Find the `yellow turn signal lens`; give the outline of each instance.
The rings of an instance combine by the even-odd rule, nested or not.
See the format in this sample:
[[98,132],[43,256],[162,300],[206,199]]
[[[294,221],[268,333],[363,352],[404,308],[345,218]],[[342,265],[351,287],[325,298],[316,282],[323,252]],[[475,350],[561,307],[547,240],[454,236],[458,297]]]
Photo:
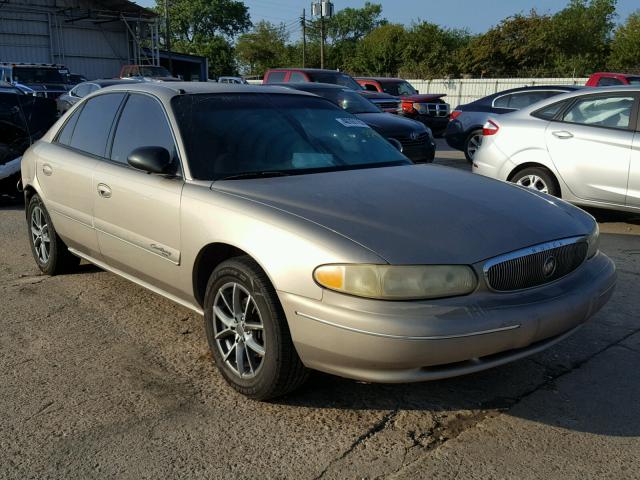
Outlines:
[[337,265],[326,265],[316,269],[315,276],[316,281],[327,288],[338,290],[342,290],[344,285],[344,267]]

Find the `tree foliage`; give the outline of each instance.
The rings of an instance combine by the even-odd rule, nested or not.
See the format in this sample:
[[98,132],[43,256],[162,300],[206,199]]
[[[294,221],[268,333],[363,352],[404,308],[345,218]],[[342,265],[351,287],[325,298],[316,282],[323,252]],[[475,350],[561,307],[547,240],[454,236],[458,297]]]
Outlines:
[[236,47],[237,58],[243,70],[249,73],[259,72],[263,72],[270,68],[280,66],[285,66],[289,63],[285,61],[288,54],[287,44],[288,40],[288,35],[283,25],[278,26],[266,21],[260,21],[251,32],[243,34],[239,37]]
[[615,33],[611,46],[611,52],[609,60],[609,64],[613,67],[619,69],[629,69],[640,72],[640,10],[629,16],[626,22],[618,27]]

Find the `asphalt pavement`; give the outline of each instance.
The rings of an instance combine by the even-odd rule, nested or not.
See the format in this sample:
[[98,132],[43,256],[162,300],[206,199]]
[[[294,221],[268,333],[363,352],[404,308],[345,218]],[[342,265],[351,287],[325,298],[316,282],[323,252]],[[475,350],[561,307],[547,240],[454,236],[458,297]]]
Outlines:
[[[174,478],[245,479],[504,478],[586,479],[591,478],[637,479],[640,475],[640,282],[640,215],[593,211],[601,226],[601,249],[617,262],[619,282],[612,301],[575,335],[543,353],[509,365],[465,377],[420,384],[373,386],[315,372],[300,391],[267,404],[245,399],[228,388],[214,366],[207,347],[202,318],[188,310],[116,276],[86,264],[76,273],[57,277],[41,276],[30,254],[22,206],[3,198],[0,210],[0,479]],[[459,168],[468,168],[460,153],[441,148],[436,162]]]

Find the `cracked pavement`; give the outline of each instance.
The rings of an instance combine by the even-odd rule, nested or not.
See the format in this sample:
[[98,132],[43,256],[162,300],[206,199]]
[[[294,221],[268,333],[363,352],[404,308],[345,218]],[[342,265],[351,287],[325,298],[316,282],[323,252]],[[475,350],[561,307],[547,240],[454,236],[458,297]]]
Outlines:
[[[51,278],[40,275],[29,251],[22,206],[3,203],[0,211],[0,479],[177,478],[408,479],[459,478],[637,478],[640,467],[640,288],[640,215],[593,211],[601,224],[601,249],[615,260],[619,273],[618,287],[611,302],[571,338],[536,356],[499,368],[464,377],[428,383],[405,385],[370,385],[316,373],[300,391],[271,403],[255,403],[231,391],[217,372],[208,351],[201,317],[108,272],[83,264],[78,273]],[[441,163],[464,167],[456,151],[440,154]]]

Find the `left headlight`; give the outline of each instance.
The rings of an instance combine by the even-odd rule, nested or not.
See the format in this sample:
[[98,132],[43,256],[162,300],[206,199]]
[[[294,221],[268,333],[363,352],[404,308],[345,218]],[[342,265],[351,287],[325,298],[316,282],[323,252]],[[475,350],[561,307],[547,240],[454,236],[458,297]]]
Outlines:
[[415,266],[371,265],[347,264],[345,265],[325,265],[317,267],[313,274],[315,281],[320,285],[331,290],[355,296],[387,300],[410,300],[440,298],[454,296],[465,295],[474,291],[477,285],[477,278],[471,267],[464,265],[437,265]]
[[599,227],[596,222],[595,228],[587,238],[588,247],[587,258],[592,258],[598,252],[599,248]]

